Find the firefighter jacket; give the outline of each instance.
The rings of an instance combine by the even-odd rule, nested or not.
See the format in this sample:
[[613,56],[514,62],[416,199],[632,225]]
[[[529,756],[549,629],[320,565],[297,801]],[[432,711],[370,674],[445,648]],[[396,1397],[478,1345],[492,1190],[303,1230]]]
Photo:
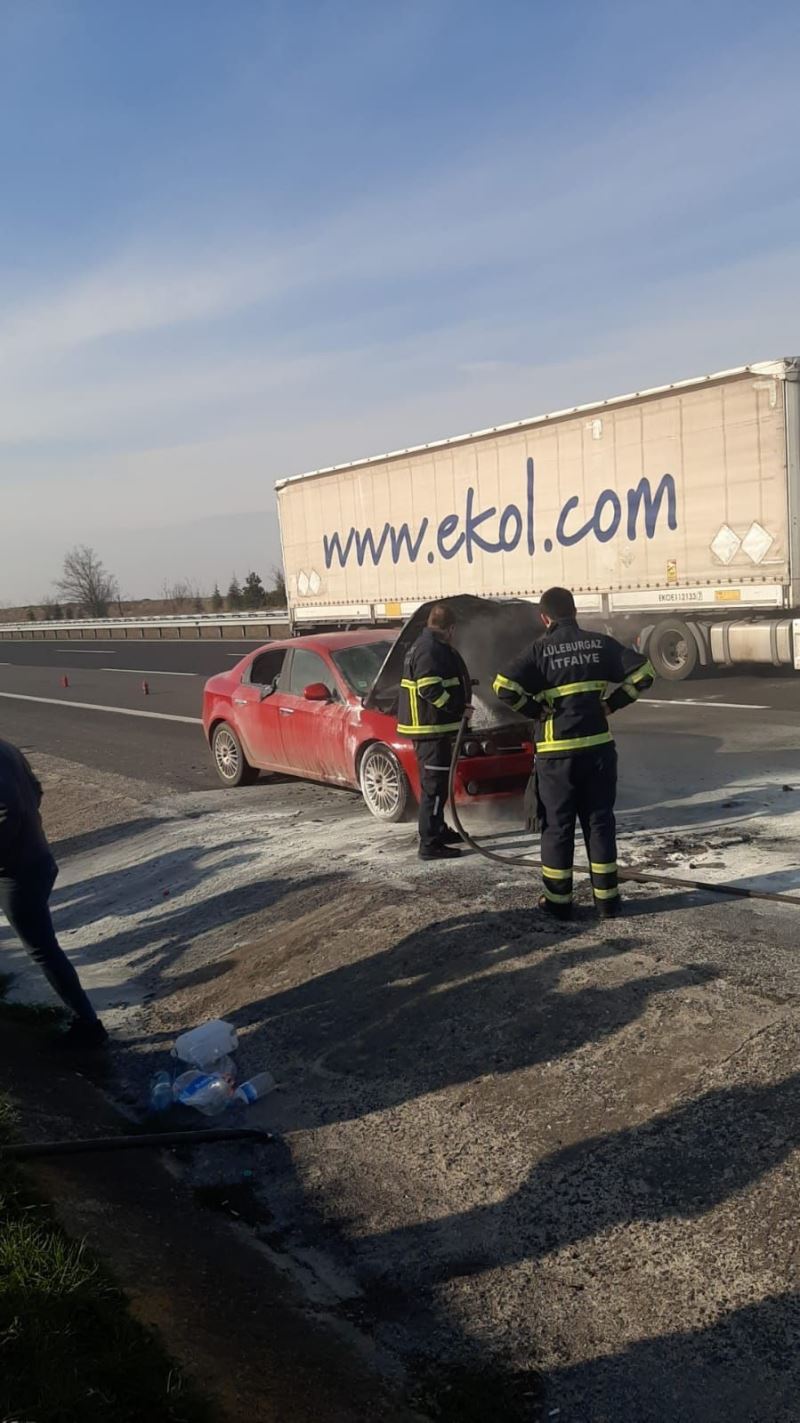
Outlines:
[[398,705],[398,733],[419,739],[457,732],[465,709],[471,698],[471,682],[467,668],[459,653],[427,627],[410,649],[405,658]]
[[560,620],[497,677],[492,688],[500,700],[524,716],[541,718],[536,740],[536,755],[564,756],[613,742],[607,719],[607,710],[613,712],[635,701],[654,682],[655,672],[647,658],[605,634],[583,631],[574,620]]

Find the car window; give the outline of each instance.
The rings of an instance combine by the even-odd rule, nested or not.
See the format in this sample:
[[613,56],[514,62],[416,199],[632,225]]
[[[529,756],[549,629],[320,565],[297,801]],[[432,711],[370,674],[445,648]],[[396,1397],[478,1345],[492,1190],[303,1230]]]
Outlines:
[[362,696],[372,684],[392,647],[392,640],[387,639],[373,642],[356,644],[348,648],[342,648],[332,653],[332,659],[351,689]]
[[302,697],[306,687],[314,683],[323,683],[335,696],[338,692],[333,672],[318,654],[304,649],[293,649],[287,691],[292,694]]
[[286,655],[286,649],[272,649],[259,653],[252,662],[249,669],[249,675],[245,678],[253,684],[266,687],[271,686],[280,675]]

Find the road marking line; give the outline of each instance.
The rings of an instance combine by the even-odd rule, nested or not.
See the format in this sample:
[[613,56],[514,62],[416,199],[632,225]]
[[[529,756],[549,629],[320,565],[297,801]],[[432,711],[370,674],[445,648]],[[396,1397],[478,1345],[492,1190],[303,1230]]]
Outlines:
[[699,699],[682,698],[670,699],[659,699],[647,698],[642,700],[641,704],[659,707],[700,707],[711,710],[716,709],[767,710],[773,709],[765,704],[749,704],[703,701]]
[[0,697],[4,698],[71,708],[84,709],[151,719],[159,719],[196,725],[202,725],[202,718],[124,708],[30,695],[2,691]]
[[120,667],[104,667],[97,670],[114,673],[127,673],[133,675],[139,675],[147,677],[160,675],[165,676],[196,677],[194,676],[204,675],[185,671],[171,671],[148,669],[131,669]]
[[72,652],[79,653],[86,655],[116,655],[117,652],[100,649],[88,649],[76,647],[77,648],[54,648],[53,650],[59,655],[71,655]]

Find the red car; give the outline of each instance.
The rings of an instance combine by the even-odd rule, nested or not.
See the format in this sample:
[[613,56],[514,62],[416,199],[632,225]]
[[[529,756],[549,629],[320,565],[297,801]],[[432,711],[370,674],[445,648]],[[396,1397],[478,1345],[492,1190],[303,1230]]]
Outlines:
[[[414,744],[397,733],[395,711],[403,637],[389,631],[362,630],[305,636],[269,644],[246,655],[235,667],[210,679],[204,690],[203,722],[218,774],[226,787],[252,783],[261,771],[287,773],[312,780],[359,789],[371,813],[382,821],[399,821],[420,794]],[[456,790],[458,800],[523,793],[531,773],[533,754],[527,723],[503,720],[503,724],[469,732],[458,767]]]

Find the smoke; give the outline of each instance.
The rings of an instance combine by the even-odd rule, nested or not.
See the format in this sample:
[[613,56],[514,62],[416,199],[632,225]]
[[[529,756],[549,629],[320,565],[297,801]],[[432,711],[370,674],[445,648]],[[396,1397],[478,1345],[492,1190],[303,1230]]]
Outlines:
[[[491,692],[495,676],[543,632],[537,605],[521,600],[494,601],[470,595],[458,595],[447,600],[456,617],[455,645],[465,661],[471,677],[477,682],[472,699],[475,710],[474,729],[485,731],[517,723],[523,727],[525,720],[499,702]],[[391,711],[396,706],[403,663],[407,651],[425,627],[431,602],[420,606],[402,629],[373,687],[365,700]]]
[[536,605],[521,601],[494,602],[467,597],[452,599],[458,619],[454,642],[465,661],[472,677],[478,684],[473,691],[474,718],[473,725],[476,730],[487,730],[502,724],[523,723],[524,719],[497,701],[492,692],[492,685],[496,676],[542,632]]

